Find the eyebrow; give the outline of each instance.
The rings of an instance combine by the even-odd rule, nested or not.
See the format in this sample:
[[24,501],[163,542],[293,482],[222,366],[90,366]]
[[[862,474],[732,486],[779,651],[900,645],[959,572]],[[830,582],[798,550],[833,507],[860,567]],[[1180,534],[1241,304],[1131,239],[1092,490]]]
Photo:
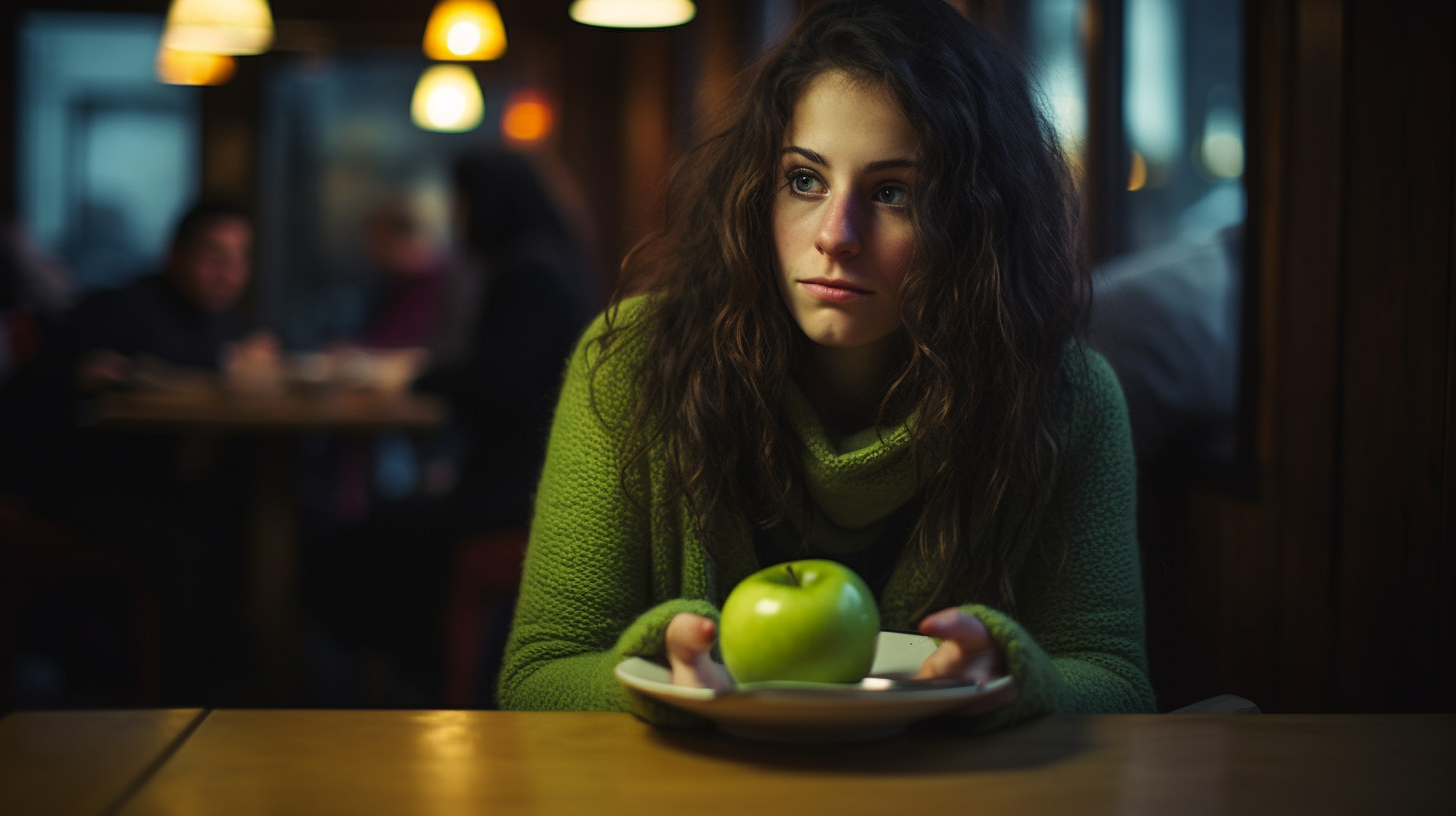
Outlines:
[[[886,169],[897,168],[914,168],[915,162],[910,158],[893,158],[871,162],[865,167],[865,172],[875,172]],[[827,167],[831,164],[819,153],[810,149],[791,145],[781,150],[781,155],[792,154],[800,155],[810,161]]]

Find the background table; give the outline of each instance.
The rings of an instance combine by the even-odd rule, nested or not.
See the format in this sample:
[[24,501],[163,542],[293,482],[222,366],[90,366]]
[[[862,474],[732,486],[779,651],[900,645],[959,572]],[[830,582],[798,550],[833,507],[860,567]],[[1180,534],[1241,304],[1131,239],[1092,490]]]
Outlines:
[[397,432],[427,432],[440,428],[446,420],[446,404],[438,398],[407,392],[337,388],[303,392],[291,390],[257,393],[237,393],[216,382],[203,381],[199,386],[175,391],[120,391],[103,394],[92,407],[90,422],[98,429],[110,432],[136,431],[202,435],[249,435],[264,443],[252,452],[252,515],[249,532],[251,569],[251,613],[257,642],[261,686],[258,699],[284,705],[293,702],[298,664],[295,615],[298,481],[297,438],[310,433],[369,435]]
[[[708,732],[672,732],[652,728],[624,714],[427,711],[338,711],[219,710],[210,712],[133,784],[117,813],[126,816],[184,813],[370,816],[374,814],[746,814],[913,814],[945,811],[982,814],[1280,814],[1403,814],[1450,814],[1456,801],[1456,716],[1182,715],[1051,717],[991,736],[969,736],[926,727],[889,740],[851,745],[808,747],[755,743]],[[102,729],[114,714],[81,712],[67,715],[18,715],[0,722],[0,746],[10,749],[14,717],[47,716],[58,726],[57,744],[89,739],[88,729]],[[27,762],[55,779],[86,765],[64,749]],[[11,809],[11,791],[0,787],[0,813],[28,812]]]
[[219,384],[210,384],[179,391],[115,391],[101,395],[94,405],[90,418],[101,428],[162,431],[275,432],[290,434],[311,431],[346,433],[375,433],[402,430],[424,431],[436,428],[444,421],[445,406],[438,398],[407,392],[387,392],[363,389],[330,389],[313,392],[288,391],[255,393],[234,393]]

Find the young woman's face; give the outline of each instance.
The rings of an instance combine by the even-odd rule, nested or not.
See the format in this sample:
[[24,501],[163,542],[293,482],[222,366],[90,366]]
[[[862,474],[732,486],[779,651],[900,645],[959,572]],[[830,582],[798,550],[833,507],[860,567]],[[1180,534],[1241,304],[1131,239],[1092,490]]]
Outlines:
[[914,241],[909,205],[918,151],[918,136],[891,97],[882,87],[855,82],[842,72],[827,72],[811,82],[796,104],[780,157],[780,185],[773,205],[773,227],[781,295],[800,328],[816,344],[845,348],[868,346],[886,340],[900,329],[899,287]]

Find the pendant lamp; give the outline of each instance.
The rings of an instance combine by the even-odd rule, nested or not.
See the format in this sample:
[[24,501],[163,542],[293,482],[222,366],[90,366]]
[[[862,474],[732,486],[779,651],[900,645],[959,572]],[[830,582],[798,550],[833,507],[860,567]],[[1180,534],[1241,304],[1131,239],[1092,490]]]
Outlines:
[[500,58],[506,51],[506,33],[498,8],[491,0],[440,0],[432,12],[426,25],[423,46],[424,54],[434,60],[485,61]]
[[233,57],[226,55],[183,51],[159,46],[155,63],[155,73],[160,82],[173,85],[202,86],[214,86],[226,83],[235,73],[236,63]]
[[428,67],[421,76],[414,92],[411,107],[412,121],[422,129],[441,132],[464,132],[474,129],[481,123],[484,108],[483,99],[479,84],[470,68],[457,64],[439,64]]
[[259,54],[269,49],[274,37],[272,14],[266,0],[172,0],[167,16],[162,41],[162,47],[183,51],[232,55]]
[[690,0],[575,0],[568,9],[569,16],[576,22],[591,26],[615,28],[660,28],[681,25],[694,18],[696,11],[694,3]]

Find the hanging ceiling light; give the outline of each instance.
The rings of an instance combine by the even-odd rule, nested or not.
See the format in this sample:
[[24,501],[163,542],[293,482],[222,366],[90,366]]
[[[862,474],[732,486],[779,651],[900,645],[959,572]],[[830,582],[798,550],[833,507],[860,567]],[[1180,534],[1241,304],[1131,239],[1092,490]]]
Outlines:
[[696,11],[694,3],[689,0],[575,0],[569,8],[569,16],[576,22],[592,26],[616,28],[659,28],[681,25],[694,18]]
[[444,132],[464,132],[476,128],[482,120],[484,107],[481,90],[473,72],[466,66],[455,64],[429,66],[421,76],[413,95],[411,110],[413,122],[422,129]]
[[197,86],[214,86],[226,83],[235,73],[236,63],[233,57],[226,55],[183,51],[159,46],[155,63],[155,72],[158,80],[166,84]]
[[425,54],[432,59],[478,61],[495,60],[506,52],[506,35],[502,19],[496,5],[489,0],[440,0],[432,12],[426,25],[423,46]]
[[162,47],[183,51],[233,55],[259,54],[269,49],[274,37],[272,14],[266,0],[172,0],[167,16],[162,41]]

